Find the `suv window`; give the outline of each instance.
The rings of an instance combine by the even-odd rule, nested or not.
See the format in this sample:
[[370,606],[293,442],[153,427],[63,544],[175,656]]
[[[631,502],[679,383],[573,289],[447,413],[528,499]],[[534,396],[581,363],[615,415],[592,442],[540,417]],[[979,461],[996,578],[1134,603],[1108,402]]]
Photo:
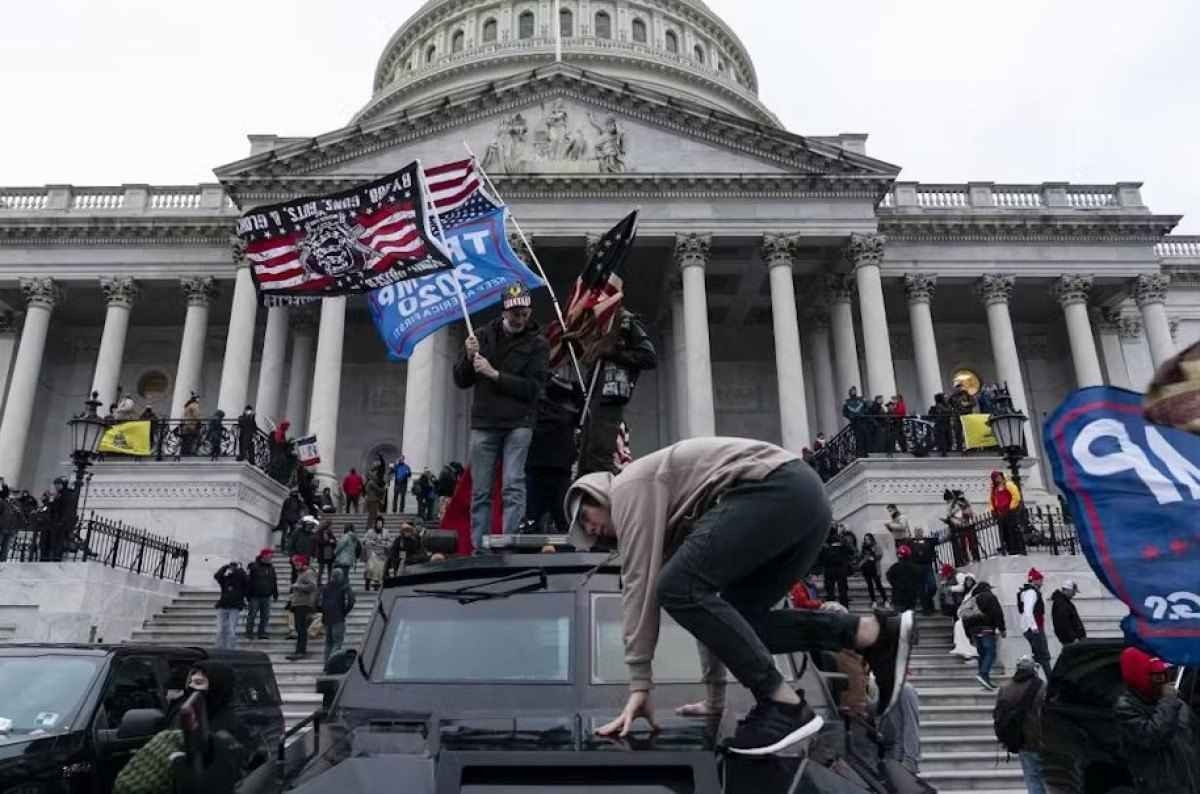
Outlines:
[[383,681],[547,683],[567,683],[570,679],[571,637],[573,593],[530,593],[461,604],[452,599],[411,596],[397,597],[390,622],[386,661],[382,668]]
[[112,672],[102,700],[104,723],[98,727],[114,729],[118,727],[125,712],[131,709],[163,709],[164,705],[156,670],[156,660],[150,657],[119,657],[114,662]]
[[40,655],[34,656],[0,656],[0,746],[9,738],[37,731],[51,733],[70,729],[93,681],[104,660],[97,656]]
[[[620,594],[593,594],[592,599],[592,683],[601,684],[628,683],[628,669],[624,661],[622,601]],[[665,612],[661,612],[659,638],[653,665],[654,680],[658,683],[695,683],[701,680],[701,669],[697,643],[693,636],[679,625]],[[792,667],[784,656],[776,656],[776,665],[786,680],[793,680]]]
[[239,665],[234,667],[237,703],[244,706],[259,707],[276,705],[280,703],[281,698],[270,668],[262,665]]

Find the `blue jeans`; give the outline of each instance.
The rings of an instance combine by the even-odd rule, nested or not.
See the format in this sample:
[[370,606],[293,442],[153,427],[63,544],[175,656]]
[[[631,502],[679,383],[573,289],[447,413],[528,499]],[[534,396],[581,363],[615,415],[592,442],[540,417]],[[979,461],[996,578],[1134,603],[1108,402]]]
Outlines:
[[976,647],[978,651],[978,673],[986,680],[990,681],[990,673],[995,661],[997,649],[997,636],[993,634],[981,634],[976,637]]
[[346,628],[345,622],[334,624],[326,624],[325,629],[326,634],[325,638],[324,661],[327,664],[330,658],[341,650],[344,641]]
[[1035,752],[1021,751],[1019,756],[1023,772],[1026,789],[1029,794],[1045,794],[1042,766],[1039,755]]
[[271,605],[271,596],[256,597],[252,595],[248,600],[247,618],[245,630],[247,639],[254,636],[255,621],[257,615],[258,637],[266,637],[269,620]]
[[470,430],[470,460],[472,483],[471,508],[471,529],[474,548],[478,550],[482,544],[483,536],[491,531],[491,498],[497,460],[502,462],[503,531],[507,534],[515,532],[524,518],[526,501],[525,484],[525,464],[533,432],[531,428],[518,428],[509,430]]
[[217,608],[218,627],[215,647],[222,649],[236,649],[238,644],[237,637],[237,626],[240,613],[240,609]]

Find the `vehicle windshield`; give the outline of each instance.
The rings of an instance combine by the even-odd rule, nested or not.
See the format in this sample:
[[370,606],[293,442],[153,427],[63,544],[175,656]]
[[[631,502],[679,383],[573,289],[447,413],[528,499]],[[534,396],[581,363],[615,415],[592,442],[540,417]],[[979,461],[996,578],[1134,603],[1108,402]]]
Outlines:
[[[628,669],[624,660],[622,600],[620,594],[595,594],[592,600],[592,682],[598,684],[628,683]],[[664,610],[661,614],[659,637],[654,656],[653,669],[654,680],[659,683],[696,683],[702,679],[698,647],[695,638],[678,624]],[[776,666],[787,681],[793,679],[791,666],[783,656],[776,656]]]
[[393,606],[389,629],[390,637],[384,644],[388,651],[382,674],[385,681],[552,683],[569,683],[573,594],[539,592],[461,604],[453,599],[400,596]]
[[28,734],[47,734],[70,730],[88,689],[103,661],[97,657],[40,655],[36,656],[0,656],[0,742],[29,739]]

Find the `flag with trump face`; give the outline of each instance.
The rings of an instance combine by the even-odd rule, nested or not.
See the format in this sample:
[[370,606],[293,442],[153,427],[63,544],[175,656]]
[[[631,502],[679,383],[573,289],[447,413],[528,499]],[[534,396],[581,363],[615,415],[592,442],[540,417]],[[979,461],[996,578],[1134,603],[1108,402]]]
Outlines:
[[[431,230],[430,197],[419,160],[413,162],[396,172],[345,191],[324,196],[306,197],[250,210],[239,219],[238,235],[244,258],[249,262],[256,286],[265,303],[304,302],[315,298],[364,292],[450,268],[452,263],[442,241]],[[430,174],[431,184],[436,184],[450,198],[473,189],[453,173]]]

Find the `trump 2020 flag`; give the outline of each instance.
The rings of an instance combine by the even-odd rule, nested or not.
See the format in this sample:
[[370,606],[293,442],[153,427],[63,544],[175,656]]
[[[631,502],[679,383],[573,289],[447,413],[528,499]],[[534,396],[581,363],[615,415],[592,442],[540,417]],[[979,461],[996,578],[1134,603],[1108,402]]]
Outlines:
[[452,267],[448,254],[430,230],[429,198],[419,160],[398,171],[348,190],[326,196],[308,197],[250,210],[239,219],[238,235],[262,300],[269,305],[311,301],[318,297],[359,293]]
[[1131,609],[1122,624],[1127,640],[1177,665],[1200,665],[1200,436],[1145,421],[1141,394],[1113,387],[1094,387],[1073,392],[1045,423],[1045,445],[1058,487],[1067,495],[1083,550],[1091,566],[1107,588]]
[[468,312],[475,313],[499,301],[505,286],[517,280],[532,289],[542,286],[542,280],[517,259],[508,242],[505,230],[506,207],[491,205],[491,209],[453,219],[456,223],[445,225],[446,245],[455,264],[454,274],[448,271],[374,290],[368,297],[371,313],[391,360],[407,360],[420,341],[438,329],[461,319],[462,313],[453,279],[458,278]]

